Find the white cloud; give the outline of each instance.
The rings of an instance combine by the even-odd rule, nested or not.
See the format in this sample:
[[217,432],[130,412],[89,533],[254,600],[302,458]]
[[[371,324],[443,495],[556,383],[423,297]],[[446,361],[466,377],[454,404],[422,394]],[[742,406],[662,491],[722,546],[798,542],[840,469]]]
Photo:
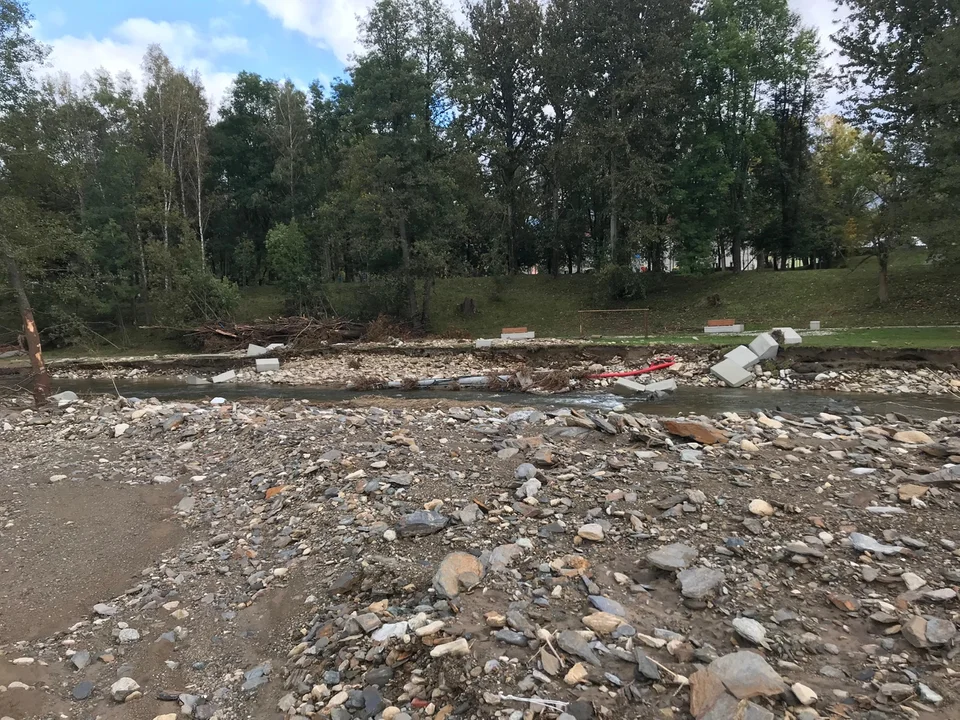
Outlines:
[[373,4],[373,0],[255,0],[271,16],[279,20],[285,28],[302,33],[322,47],[330,50],[342,63],[347,63],[351,55],[358,51],[359,18],[365,16],[368,10]]
[[114,75],[126,72],[136,78],[141,78],[141,62],[149,44],[159,44],[175,66],[185,69],[189,74],[197,70],[215,111],[234,77],[234,73],[220,69],[218,61],[221,56],[231,54],[245,54],[250,51],[246,39],[231,34],[207,35],[186,22],[158,22],[143,18],[129,18],[111,30],[104,37],[63,35],[55,38],[42,38],[51,48],[49,63],[53,72],[69,74],[74,79],[102,68]]

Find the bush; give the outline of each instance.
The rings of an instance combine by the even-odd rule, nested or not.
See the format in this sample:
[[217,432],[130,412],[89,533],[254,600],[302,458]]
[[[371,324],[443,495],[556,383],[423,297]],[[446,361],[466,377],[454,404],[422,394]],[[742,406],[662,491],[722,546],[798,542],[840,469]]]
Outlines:
[[597,301],[602,304],[635,301],[644,299],[646,295],[646,284],[643,275],[626,266],[608,265],[594,274],[593,278],[594,286],[594,294]]

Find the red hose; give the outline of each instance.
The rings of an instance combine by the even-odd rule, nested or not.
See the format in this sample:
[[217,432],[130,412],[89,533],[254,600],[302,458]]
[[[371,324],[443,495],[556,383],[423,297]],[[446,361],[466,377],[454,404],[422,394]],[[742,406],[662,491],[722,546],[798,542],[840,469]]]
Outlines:
[[585,379],[608,379],[633,377],[651,373],[672,367],[675,363],[672,358],[670,361],[648,367],[641,370],[617,373],[608,373],[597,375],[586,376]]

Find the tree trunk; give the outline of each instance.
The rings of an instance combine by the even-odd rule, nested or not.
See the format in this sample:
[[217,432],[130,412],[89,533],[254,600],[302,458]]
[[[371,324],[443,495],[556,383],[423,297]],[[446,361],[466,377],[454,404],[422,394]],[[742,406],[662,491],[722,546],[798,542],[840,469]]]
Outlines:
[[407,316],[409,320],[414,321],[417,315],[417,307],[416,290],[412,270],[412,256],[405,218],[401,218],[399,222],[399,232],[402,252],[403,274],[407,297]]
[[551,271],[554,278],[559,277],[560,271],[560,246],[561,242],[560,238],[559,219],[559,189],[555,186],[553,189],[552,214],[553,234],[551,246]]
[[507,209],[508,215],[507,223],[508,223],[507,231],[508,253],[508,274],[512,275],[516,273],[518,269],[516,250],[516,240],[514,228],[514,213],[513,200],[511,196]]
[[614,153],[611,151],[610,163],[611,190],[610,209],[609,242],[610,262],[614,263],[618,263],[618,234],[617,198],[615,166]]
[[732,242],[732,267],[735,273],[741,272],[742,268],[742,227],[738,220],[734,230]]
[[430,320],[431,304],[434,282],[434,278],[433,274],[429,274],[424,280],[422,308],[420,316],[420,325],[425,330],[428,328]]
[[37,406],[43,405],[52,392],[51,385],[51,380],[44,363],[39,335],[33,313],[16,260],[13,256],[3,252],[3,258],[7,268],[10,284],[16,296],[23,323],[34,380],[33,396]]
[[885,303],[889,300],[888,285],[888,277],[889,255],[888,250],[883,242],[879,240],[878,246],[879,283],[878,294],[880,303]]

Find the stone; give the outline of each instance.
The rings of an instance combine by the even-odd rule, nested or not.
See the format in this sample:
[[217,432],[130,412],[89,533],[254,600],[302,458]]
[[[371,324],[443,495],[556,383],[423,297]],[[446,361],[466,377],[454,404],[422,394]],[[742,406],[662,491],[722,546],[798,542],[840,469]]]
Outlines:
[[906,572],[901,575],[901,578],[909,591],[915,591],[926,585],[926,581],[918,575],[912,572]]
[[592,606],[598,610],[624,618],[627,616],[625,607],[620,603],[600,595],[589,595],[588,599]]
[[433,587],[441,597],[449,599],[456,598],[462,590],[468,590],[475,586],[482,578],[484,574],[484,568],[479,559],[468,553],[460,552],[454,552],[446,556],[440,564],[433,578]]
[[726,692],[725,686],[720,679],[706,668],[698,670],[689,677],[690,685],[690,713],[696,718],[700,718],[709,711]]
[[928,686],[923,683],[918,683],[918,690],[921,700],[925,703],[936,706],[940,705],[944,700],[943,696],[938,693]]
[[582,683],[588,679],[589,673],[583,663],[578,662],[571,667],[571,668],[564,677],[564,682],[571,687]]
[[634,397],[647,393],[647,388],[643,385],[626,378],[622,378],[615,383],[611,389],[614,394],[623,397]]
[[532,478],[527,480],[516,490],[515,495],[518,499],[522,500],[530,498],[535,498],[541,489],[542,485],[540,481],[536,478]]
[[760,333],[749,345],[749,349],[758,357],[760,361],[772,360],[776,359],[779,349],[779,345],[769,333]]
[[504,628],[502,628],[495,633],[495,638],[510,645],[521,647],[526,647],[528,644],[528,640],[524,634]]
[[559,633],[557,637],[557,643],[561,649],[570,654],[578,657],[597,667],[601,667],[601,662],[582,635],[574,631],[566,630]]
[[246,353],[246,357],[250,358],[257,357],[264,355],[268,352],[266,347],[261,346],[254,344],[249,344]]
[[56,403],[58,407],[65,407],[80,400],[78,396],[74,391],[65,391],[50,396],[50,400]]
[[71,694],[74,700],[80,701],[88,699],[91,695],[94,689],[94,684],[90,681],[83,681],[76,685]]
[[116,615],[119,609],[114,605],[103,603],[99,603],[93,606],[94,613],[102,617],[110,617]]
[[136,629],[130,628],[126,628],[119,630],[118,639],[121,644],[128,644],[136,642],[140,640],[140,634]]
[[766,638],[766,629],[762,624],[750,618],[739,617],[734,619],[732,622],[733,627],[737,634],[755,644],[760,646],[767,647]]
[[382,623],[376,614],[371,612],[358,615],[354,620],[363,632],[369,634],[380,627]]
[[807,706],[813,705],[818,699],[817,694],[807,686],[797,682],[790,687],[792,691],[802,705]]
[[[523,546],[514,543],[497,546],[490,554],[488,563],[491,572],[496,573],[501,573],[508,569],[519,556],[523,555]],[[466,579],[472,580],[470,577]]]
[[70,659],[70,662],[76,670],[81,670],[88,666],[90,662],[90,651],[82,650],[73,654]]
[[688,567],[698,556],[698,551],[690,546],[676,543],[654,550],[647,554],[646,559],[650,565],[665,571],[680,571]]
[[178,720],[178,715],[175,713],[166,713],[168,714],[159,715],[154,717],[153,720]]
[[435,646],[430,653],[430,657],[437,658],[448,656],[461,656],[468,655],[470,651],[468,643],[466,639],[461,637],[454,641]]
[[446,527],[449,519],[438,512],[430,510],[419,510],[400,518],[397,527],[398,534],[403,537],[430,535],[440,531]]
[[114,438],[118,438],[124,435],[127,430],[129,429],[130,425],[126,423],[121,423],[114,426],[113,429]]
[[781,694],[787,689],[782,679],[770,665],[757,653],[749,651],[739,651],[716,659],[708,666],[708,670],[719,678],[729,692],[739,699],[748,699],[759,696],[776,696]]
[[880,543],[873,537],[859,533],[851,533],[849,537],[851,544],[857,551],[877,553],[887,555],[892,555],[899,554],[904,548],[900,546],[887,545]]
[[623,624],[623,620],[615,615],[603,612],[599,612],[582,618],[582,623],[598,634],[608,635],[612,633]]
[[637,674],[641,677],[656,682],[661,681],[660,670],[657,666],[641,648],[634,647],[633,651],[635,660],[637,665]]
[[255,361],[257,373],[275,372],[280,370],[280,363],[279,359],[273,358],[269,358],[267,359],[258,359]]
[[185,513],[189,513],[194,510],[196,503],[196,498],[192,496],[186,496],[180,500],[174,508],[175,511]]
[[892,438],[896,442],[915,445],[928,444],[933,442],[932,438],[921,431],[913,430],[897,432]]
[[371,639],[376,642],[385,642],[391,639],[400,638],[404,636],[409,630],[409,623],[405,621],[394,623],[388,623],[383,625],[371,634]]
[[913,646],[917,648],[925,648],[929,645],[926,635],[927,620],[919,616],[913,616],[901,625],[901,633],[906,640]]
[[755,353],[746,346],[742,345],[724,354],[726,359],[733,362],[738,366],[745,370],[749,370],[759,363],[760,360]]
[[910,503],[913,499],[922,498],[929,490],[929,486],[918,485],[914,484],[903,484],[898,487],[898,496],[901,502]]
[[724,572],[716,569],[699,567],[686,569],[680,572],[677,577],[681,585],[681,594],[685,597],[698,600],[714,594],[725,579]]
[[602,526],[594,523],[585,524],[580,527],[577,533],[579,537],[596,542],[600,542],[604,540],[604,532]]
[[739,702],[728,694],[723,694],[709,711],[697,720],[774,720],[774,714],[753,702]]
[[235,370],[229,370],[213,377],[212,380],[213,383],[218,384],[229,382],[236,379],[237,376]]
[[717,378],[729,387],[738,388],[753,380],[755,376],[732,360],[726,359],[715,365],[710,368],[710,374]]
[[674,379],[666,379],[668,380],[657,381],[646,386],[646,393],[663,393],[668,394],[676,392],[678,388],[678,382]]
[[926,626],[926,640],[932,646],[940,646],[948,643],[956,636],[956,628],[953,622],[944,619],[936,618],[928,618]]
[[696,422],[676,420],[664,420],[663,425],[664,429],[672,435],[693,440],[704,445],[724,444],[728,442],[728,435],[720,430],[708,425]]
[[140,689],[139,684],[131,678],[127,677],[123,677],[112,684],[110,692],[112,699],[117,702],[122,702],[126,701],[128,697]]
[[748,508],[750,513],[760,517],[769,517],[775,515],[775,508],[767,502],[761,499],[755,499],[750,502]]

